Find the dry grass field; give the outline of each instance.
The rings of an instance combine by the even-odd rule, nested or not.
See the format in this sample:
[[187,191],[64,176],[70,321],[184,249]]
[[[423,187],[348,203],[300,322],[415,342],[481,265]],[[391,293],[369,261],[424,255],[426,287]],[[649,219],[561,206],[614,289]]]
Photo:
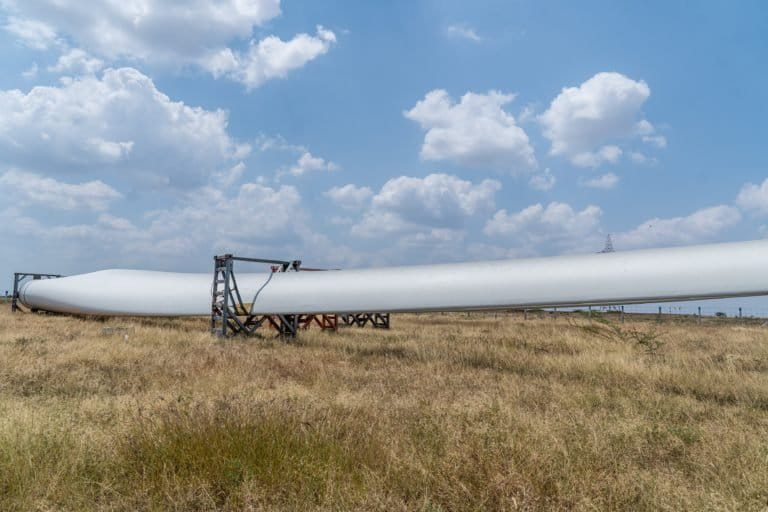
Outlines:
[[220,341],[208,335],[206,319],[90,319],[35,315],[11,315],[5,304],[0,315],[0,510],[768,510],[768,329],[759,325],[629,322],[623,324],[573,317],[523,320],[519,315],[395,315],[391,331],[348,329],[335,334],[312,330],[288,345],[272,338]]

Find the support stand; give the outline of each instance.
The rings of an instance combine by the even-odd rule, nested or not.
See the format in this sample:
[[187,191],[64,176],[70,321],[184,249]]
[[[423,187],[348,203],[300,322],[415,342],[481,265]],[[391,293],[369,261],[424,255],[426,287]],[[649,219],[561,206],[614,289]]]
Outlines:
[[301,264],[300,260],[287,261],[237,257],[230,254],[226,254],[222,256],[214,256],[214,271],[212,299],[211,332],[219,337],[226,337],[240,334],[247,335],[253,335],[266,321],[278,331],[280,337],[295,337],[298,330],[298,315],[253,315],[242,299],[237,283],[234,271],[234,261],[274,264],[273,271],[283,272],[290,271],[298,271]]
[[300,328],[305,329],[309,329],[314,322],[321,330],[328,331],[326,330],[334,331],[338,330],[338,315],[332,314],[327,314],[317,315],[307,314],[305,315],[300,315],[299,322]]
[[346,327],[350,327],[354,326],[364,328],[369,322],[374,328],[381,329],[390,329],[390,313],[357,313],[355,314],[344,314],[340,315],[342,321],[342,325]]
[[234,270],[234,263],[238,261],[271,264],[271,272],[306,271],[319,271],[320,269],[301,268],[301,260],[288,261],[238,257],[230,254],[214,257],[214,269],[211,311],[211,333],[224,338],[239,335],[251,336],[255,334],[259,328],[267,326],[273,328],[281,338],[295,338],[301,329],[307,329],[314,323],[323,330],[338,330],[338,325],[364,327],[368,324],[377,329],[390,329],[390,315],[386,313],[328,314],[301,314],[297,313],[272,315],[268,314],[252,314],[250,304],[245,304],[239,290]]
[[11,311],[16,312],[21,310],[18,303],[20,288],[23,281],[31,278],[32,280],[51,279],[64,277],[62,275],[54,274],[30,273],[14,273],[14,278],[13,293],[11,303]]

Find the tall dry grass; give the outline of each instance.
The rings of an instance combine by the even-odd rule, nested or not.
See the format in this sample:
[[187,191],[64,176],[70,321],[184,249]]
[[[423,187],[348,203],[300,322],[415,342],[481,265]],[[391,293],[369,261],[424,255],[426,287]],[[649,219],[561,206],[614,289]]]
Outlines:
[[271,338],[221,341],[208,336],[206,319],[93,319],[13,314],[0,312],[0,510],[760,510],[768,509],[768,329],[734,323],[717,324],[630,322],[623,324],[573,317],[524,320],[515,315],[397,315],[391,331],[343,330],[336,334],[309,331],[288,345]]

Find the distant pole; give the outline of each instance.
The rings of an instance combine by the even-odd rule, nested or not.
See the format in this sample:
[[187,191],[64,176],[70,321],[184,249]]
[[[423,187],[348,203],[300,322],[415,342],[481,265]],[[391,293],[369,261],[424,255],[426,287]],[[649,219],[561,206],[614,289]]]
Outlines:
[[624,307],[622,304],[621,309],[621,313],[620,318],[622,323],[624,323],[625,318],[624,313]]
[[702,319],[701,306],[699,306],[698,309],[698,323],[701,323]]
[[610,234],[608,234],[606,240],[604,248],[598,253],[611,253],[615,252],[613,245],[612,239]]
[[742,307],[740,307],[738,308],[739,314],[739,318],[741,319],[743,318],[742,313]]
[[662,308],[660,305],[658,308],[658,315],[657,317],[659,322],[661,321],[662,315]]
[[553,310],[553,319],[556,320],[558,312],[557,308],[556,306]]

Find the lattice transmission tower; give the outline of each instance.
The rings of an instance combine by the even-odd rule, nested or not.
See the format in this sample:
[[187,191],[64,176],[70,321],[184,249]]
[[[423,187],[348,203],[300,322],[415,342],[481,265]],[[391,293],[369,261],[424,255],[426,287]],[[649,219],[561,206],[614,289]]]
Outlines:
[[598,252],[601,253],[611,253],[615,252],[611,235],[609,234],[608,233],[606,240],[604,248],[600,251]]

